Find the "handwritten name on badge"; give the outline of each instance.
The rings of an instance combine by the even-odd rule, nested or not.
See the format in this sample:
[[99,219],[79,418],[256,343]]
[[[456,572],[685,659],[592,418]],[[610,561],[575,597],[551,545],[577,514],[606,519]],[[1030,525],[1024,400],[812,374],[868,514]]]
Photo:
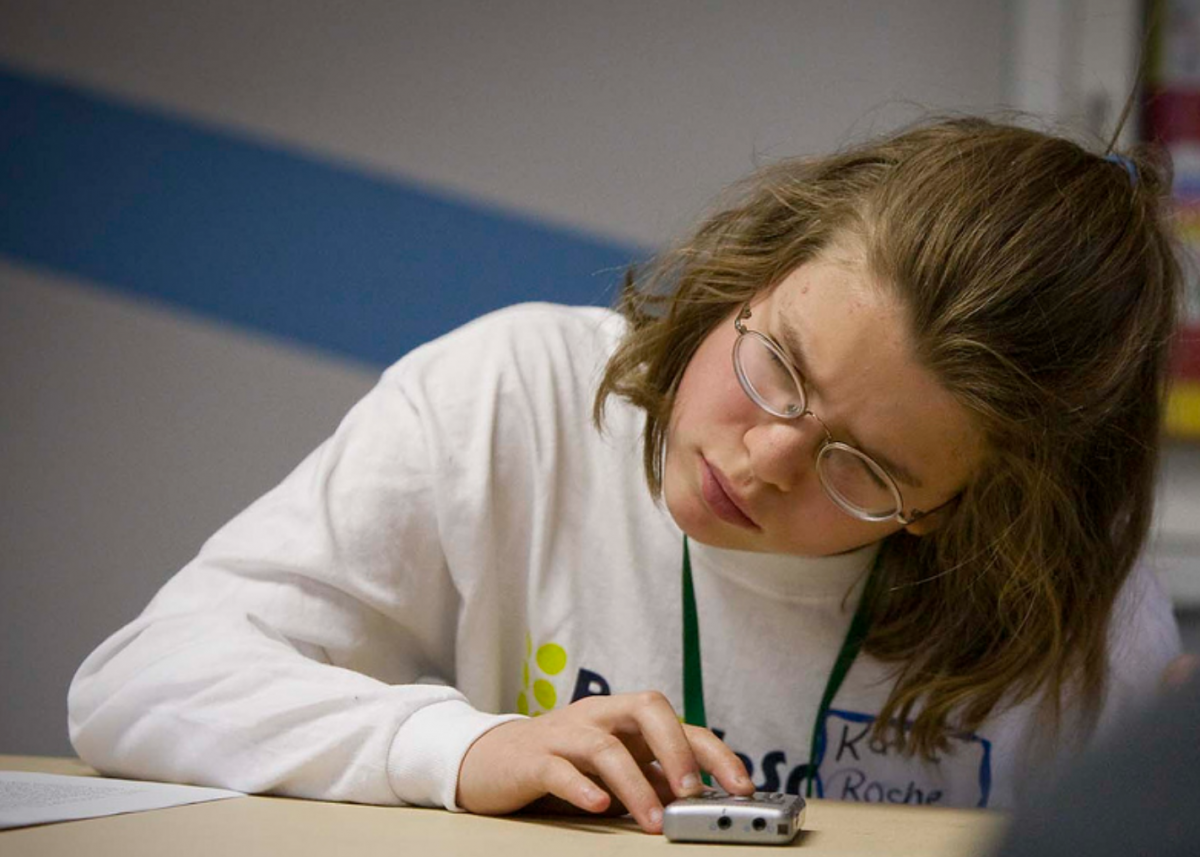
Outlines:
[[991,783],[991,742],[974,734],[951,735],[950,749],[931,761],[915,767],[912,759],[870,735],[875,719],[872,715],[831,709],[824,725],[822,750],[819,761],[816,786],[818,796],[842,800],[869,802],[933,805],[944,802],[987,807]]

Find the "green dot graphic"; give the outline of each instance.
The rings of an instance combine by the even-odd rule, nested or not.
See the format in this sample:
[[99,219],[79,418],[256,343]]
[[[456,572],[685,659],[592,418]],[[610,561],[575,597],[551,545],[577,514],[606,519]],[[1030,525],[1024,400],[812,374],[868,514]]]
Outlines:
[[536,659],[537,663],[542,672],[548,675],[556,675],[564,669],[567,659],[567,654],[561,646],[553,643],[547,643],[538,648]]
[[533,689],[534,695],[538,703],[545,709],[553,709],[556,703],[557,695],[553,686],[547,681],[540,679],[534,682]]
[[529,713],[529,709],[528,698],[524,692],[519,692],[517,699],[516,707],[518,713],[527,716]]

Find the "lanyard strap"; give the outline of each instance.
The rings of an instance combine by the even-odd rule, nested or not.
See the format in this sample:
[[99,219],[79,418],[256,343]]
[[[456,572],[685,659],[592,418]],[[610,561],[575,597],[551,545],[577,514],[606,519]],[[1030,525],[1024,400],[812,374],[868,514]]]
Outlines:
[[683,642],[684,719],[687,724],[707,727],[703,690],[703,683],[697,609],[695,600],[688,544],[688,540],[685,534],[683,542]]
[[[806,796],[811,797],[819,759],[824,754],[823,726],[830,706],[846,675],[849,671],[868,634],[870,623],[869,603],[872,599],[879,560],[878,553],[875,562],[825,687],[813,726],[810,744]],[[707,727],[704,696],[698,621],[687,536],[683,542],[682,576],[684,721],[688,724]]]

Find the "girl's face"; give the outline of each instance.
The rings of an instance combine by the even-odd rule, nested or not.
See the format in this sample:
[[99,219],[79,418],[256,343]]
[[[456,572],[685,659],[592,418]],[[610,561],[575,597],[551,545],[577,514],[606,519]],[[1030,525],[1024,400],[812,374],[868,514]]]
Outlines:
[[[766,333],[781,344],[806,386],[808,408],[824,421],[834,438],[865,451],[890,472],[900,489],[905,511],[935,509],[959,494],[982,457],[982,442],[967,413],[914,358],[905,310],[891,291],[870,277],[859,255],[832,250],[796,269],[773,289],[755,299],[746,327]],[[896,521],[866,522],[848,515],[825,494],[817,475],[816,456],[826,433],[811,415],[789,421],[761,410],[743,391],[733,370],[732,351],[737,335],[732,314],[706,337],[683,373],[670,422],[664,473],[664,499],[676,523],[692,538],[712,546],[752,551],[819,556],[847,551],[879,540],[903,526]],[[945,514],[935,513],[908,526],[918,535],[936,526]]]

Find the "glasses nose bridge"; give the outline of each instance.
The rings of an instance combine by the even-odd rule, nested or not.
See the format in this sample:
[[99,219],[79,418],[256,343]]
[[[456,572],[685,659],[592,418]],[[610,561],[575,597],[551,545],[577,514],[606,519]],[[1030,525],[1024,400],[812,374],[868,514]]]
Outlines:
[[[808,408],[793,416],[781,416],[759,406],[763,419],[760,423],[766,430],[762,436],[777,455],[815,464],[822,451],[832,440],[832,436],[824,422]],[[811,417],[818,431],[814,433],[806,417]]]
[[801,435],[808,435],[802,428],[805,418],[810,417],[820,431],[816,438],[811,440],[806,437],[804,441],[809,453],[808,457],[815,465],[826,447],[833,439],[831,432],[822,419],[807,406],[796,420],[796,428],[801,430]]
[[810,417],[818,424],[822,431],[823,437],[816,451],[818,455],[821,449],[827,444],[832,441],[832,434],[825,422],[810,408],[806,406],[804,410],[797,419],[800,420],[806,417]]
[[821,431],[821,438],[814,451],[814,457],[819,454],[822,448],[833,440],[832,433],[824,420],[815,413],[810,406],[810,401],[807,390],[802,379],[789,371],[790,383],[802,408],[799,413],[788,415],[780,415],[760,406],[771,417],[784,423],[790,423],[803,434],[804,421],[806,417],[811,417]]

